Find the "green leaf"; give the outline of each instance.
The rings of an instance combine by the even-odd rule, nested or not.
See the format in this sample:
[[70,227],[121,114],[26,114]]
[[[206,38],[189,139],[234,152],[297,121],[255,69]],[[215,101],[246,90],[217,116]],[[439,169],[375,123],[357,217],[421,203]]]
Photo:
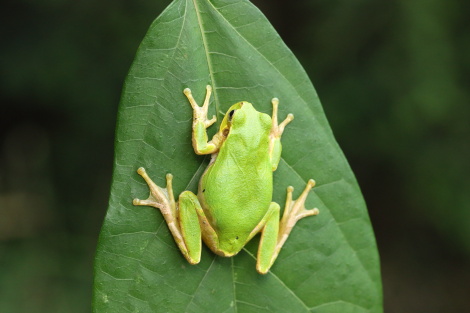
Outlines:
[[[114,172],[109,207],[100,237],[95,265],[93,312],[382,312],[378,253],[365,205],[355,179],[330,129],[315,91],[303,69],[263,15],[247,0],[175,0],[152,24],[138,51],[125,83],[119,111]],[[258,238],[253,239],[239,255],[231,258],[217,257],[204,246],[200,265],[189,265],[178,250],[159,211],[149,207],[136,207],[131,204],[134,197],[147,198],[148,188],[135,170],[142,165],[158,185],[165,186],[165,173],[173,173],[175,194],[188,190],[196,191],[198,180],[208,163],[209,157],[195,155],[191,144],[191,127],[192,111],[182,91],[190,86],[197,101],[202,102],[207,83],[214,87],[210,116],[216,114],[219,122],[231,104],[244,100],[251,102],[260,111],[271,114],[271,98],[280,98],[280,119],[293,112],[295,120],[289,124],[282,138],[283,152],[279,168],[274,174],[274,201],[284,204],[287,185],[295,186],[294,197],[298,196],[310,177],[318,182],[308,197],[307,208],[319,207],[320,215],[303,219],[297,223],[268,275],[259,275],[254,268]]]

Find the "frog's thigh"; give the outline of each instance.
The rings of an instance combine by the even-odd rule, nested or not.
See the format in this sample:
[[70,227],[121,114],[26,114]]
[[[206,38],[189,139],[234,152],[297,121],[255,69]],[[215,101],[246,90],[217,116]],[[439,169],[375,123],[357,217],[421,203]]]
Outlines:
[[188,241],[187,245],[191,245],[193,247],[198,247],[198,256],[200,259],[201,243],[201,237],[209,248],[215,253],[222,256],[226,256],[224,252],[219,249],[219,240],[217,234],[208,221],[196,195],[189,191],[185,191],[180,196],[180,221],[183,237]]
[[197,210],[201,208],[200,204],[196,195],[189,191],[185,191],[179,195],[179,221],[183,239],[188,252],[188,255],[194,265],[200,261],[201,253],[201,230],[198,217]]
[[258,251],[256,268],[259,273],[263,274],[267,273],[269,269],[272,265],[274,261],[274,257],[276,248],[279,229],[280,210],[280,206],[275,202],[271,202],[270,207],[266,215],[266,219],[263,219],[262,223],[265,222],[264,226],[261,231],[262,232],[259,246]]

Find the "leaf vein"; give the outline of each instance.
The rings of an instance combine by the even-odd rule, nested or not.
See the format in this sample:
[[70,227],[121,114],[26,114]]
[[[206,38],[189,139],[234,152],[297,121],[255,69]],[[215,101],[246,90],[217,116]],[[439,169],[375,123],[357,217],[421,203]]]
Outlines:
[[[271,270],[267,273],[270,275],[274,278],[292,295],[294,299],[298,300],[306,310],[306,311],[310,311],[308,307],[303,300],[298,297],[296,293],[285,284],[278,276],[274,274],[272,270]],[[243,249],[244,251],[254,259],[256,260],[256,258],[248,249],[244,248]]]

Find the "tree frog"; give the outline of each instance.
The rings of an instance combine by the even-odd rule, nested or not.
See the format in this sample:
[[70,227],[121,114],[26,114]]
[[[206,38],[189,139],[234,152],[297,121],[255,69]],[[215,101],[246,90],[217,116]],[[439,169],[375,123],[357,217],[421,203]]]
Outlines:
[[256,268],[259,273],[266,274],[274,262],[279,252],[297,221],[305,217],[319,214],[318,208],[306,210],[305,203],[308,193],[315,184],[311,178],[297,201],[292,199],[293,186],[287,187],[287,197],[283,216],[280,220],[280,206],[272,201],[273,185],[273,172],[277,168],[281,154],[281,136],[286,125],[294,119],[291,113],[280,125],[277,116],[279,100],[272,98],[273,111],[272,116],[257,111],[251,103],[244,101],[236,103],[229,108],[222,121],[218,131],[209,142],[206,129],[216,122],[216,117],[207,118],[212,88],[207,85],[205,99],[201,108],[196,102],[189,88],[183,90],[193,110],[192,143],[195,153],[201,155],[211,154],[211,160],[199,182],[197,195],[189,191],[182,192],[176,203],[172,188],[172,174],[166,174],[166,188],[158,187],[141,166],[137,171],[149,186],[150,195],[146,200],[134,199],[132,204],[159,208],[180,250],[190,264],[198,264],[201,257],[201,238],[214,253],[221,256],[228,257],[236,255],[257,233],[261,233]]

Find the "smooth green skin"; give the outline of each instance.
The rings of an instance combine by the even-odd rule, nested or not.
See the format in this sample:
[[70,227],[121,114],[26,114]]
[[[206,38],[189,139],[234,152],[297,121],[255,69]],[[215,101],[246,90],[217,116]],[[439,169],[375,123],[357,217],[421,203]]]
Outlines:
[[[201,206],[203,217],[199,219],[204,221],[204,216],[208,223],[192,220],[192,223],[199,223],[203,234],[203,238],[208,247],[215,253],[222,256],[232,256],[238,253],[254,235],[269,222],[273,229],[277,230],[279,221],[279,204],[271,203],[273,186],[272,172],[278,165],[281,149],[279,140],[277,140],[278,149],[269,152],[269,137],[272,126],[272,120],[268,115],[255,110],[251,103],[245,102],[240,102],[229,108],[218,132],[223,134],[225,129],[230,131],[201,178],[199,185],[197,198],[199,202],[185,202],[195,205],[191,208],[185,208],[180,211],[183,216],[192,209],[200,212]],[[263,232],[264,236],[262,245],[266,249],[259,249],[257,270],[265,274],[272,263],[271,260],[277,240],[277,231]],[[193,129],[196,140],[204,145],[206,136],[205,129],[198,122]],[[184,197],[193,197],[193,193],[187,192]],[[193,257],[198,258],[200,252],[196,250]],[[197,154],[202,154],[200,150],[196,150]]]
[[[271,118],[266,114],[256,111],[249,102],[241,102],[232,106],[228,111],[222,124],[221,131],[230,112],[235,109],[229,128],[229,133],[217,154],[201,178],[199,186],[198,198],[207,219],[212,229],[203,224],[202,227],[208,231],[211,236],[216,236],[217,240],[209,241],[208,245],[215,253],[225,256],[231,256],[237,254],[245,245],[266,223],[268,218],[273,214],[277,214],[277,221],[279,217],[279,204],[271,204],[273,185],[272,169],[277,167],[277,163],[273,165],[273,153],[269,151],[269,136],[271,129]],[[268,241],[276,241],[277,237],[268,237]],[[269,255],[261,254],[261,258],[271,257]],[[280,155],[280,147],[274,152]],[[274,156],[278,163],[279,158]]]
[[284,215],[280,222],[280,206],[272,201],[273,183],[273,172],[277,168],[282,150],[280,140],[284,127],[294,118],[291,113],[279,126],[277,120],[278,99],[273,99],[273,117],[257,111],[250,102],[243,101],[232,105],[227,112],[216,135],[209,142],[206,129],[215,122],[215,118],[207,120],[207,111],[212,87],[207,86],[206,100],[201,108],[197,104],[188,88],[184,91],[193,109],[193,146],[196,154],[212,154],[211,162],[200,179],[197,196],[189,191],[184,191],[179,197],[179,202],[175,203],[171,184],[172,174],[167,174],[167,190],[163,189],[155,185],[141,167],[138,172],[149,184],[151,195],[147,200],[134,199],[134,205],[150,205],[160,209],[182,253],[191,264],[199,263],[201,254],[201,238],[214,253],[227,257],[237,254],[253,236],[261,231],[261,238],[257,260],[257,271],[263,274],[267,273],[296,222],[303,217],[318,214],[318,209],[305,210],[304,204],[309,190],[315,185],[311,179],[299,199],[292,201],[292,187],[289,187]]

